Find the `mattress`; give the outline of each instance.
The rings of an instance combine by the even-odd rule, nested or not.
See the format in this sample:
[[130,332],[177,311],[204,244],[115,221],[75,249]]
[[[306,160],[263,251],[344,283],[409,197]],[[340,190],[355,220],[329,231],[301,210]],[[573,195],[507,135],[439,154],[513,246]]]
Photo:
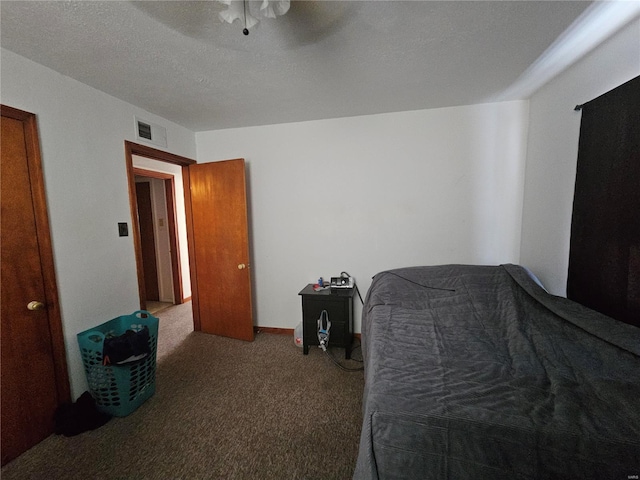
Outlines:
[[598,479],[628,479],[640,474],[640,329],[602,315],[566,299],[550,295],[519,265],[484,266],[448,265],[397,269],[375,275],[363,308],[362,345],[365,364],[364,417],[354,479]]

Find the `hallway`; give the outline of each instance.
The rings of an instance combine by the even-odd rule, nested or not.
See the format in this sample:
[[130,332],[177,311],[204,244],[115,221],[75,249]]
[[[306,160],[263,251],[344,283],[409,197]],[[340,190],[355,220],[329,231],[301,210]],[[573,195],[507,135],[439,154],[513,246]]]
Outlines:
[[160,361],[181,345],[187,336],[194,331],[193,325],[192,305],[190,301],[179,305],[172,305],[167,308],[162,309],[158,314],[153,314],[159,318],[159,327],[157,353],[157,359]]

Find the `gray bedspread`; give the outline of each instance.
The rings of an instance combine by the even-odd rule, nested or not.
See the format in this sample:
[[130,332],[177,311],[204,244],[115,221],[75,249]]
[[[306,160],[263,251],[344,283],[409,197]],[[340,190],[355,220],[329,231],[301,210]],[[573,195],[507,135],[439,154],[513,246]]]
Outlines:
[[354,479],[511,479],[626,479],[640,477],[640,329],[599,314],[568,300],[548,294],[532,280],[524,268],[514,265],[490,266],[451,265],[397,269],[375,275],[363,309],[362,344],[365,366],[364,418]]

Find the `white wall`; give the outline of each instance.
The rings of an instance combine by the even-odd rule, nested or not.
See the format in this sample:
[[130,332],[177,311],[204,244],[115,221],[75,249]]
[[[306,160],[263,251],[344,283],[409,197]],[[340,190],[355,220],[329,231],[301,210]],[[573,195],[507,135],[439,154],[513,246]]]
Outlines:
[[75,334],[112,318],[135,311],[139,308],[138,288],[132,236],[118,237],[117,222],[127,222],[131,232],[131,219],[124,151],[124,140],[135,141],[134,114],[167,128],[169,152],[195,158],[194,134],[190,131],[12,53],[1,49],[1,103],[33,113],[37,115],[57,279],[72,391],[74,398],[86,390],[86,382]]
[[154,233],[156,252],[156,258],[159,296],[159,300],[165,302],[174,302],[169,232],[168,228],[166,196],[166,191],[163,179],[150,178],[152,205],[154,224]]
[[[343,270],[355,276],[363,297],[374,274],[385,269],[404,266],[453,263],[494,264],[519,261],[523,180],[528,110],[528,102],[506,102],[502,103],[204,132],[196,133],[198,163],[241,157],[247,160],[252,258],[257,325],[293,329],[301,319],[300,289],[321,277],[337,276]],[[360,306],[356,310],[356,331],[360,331]]]
[[530,267],[540,278],[550,292],[565,296],[569,253],[571,219],[581,114],[573,110],[575,105],[584,103],[610,90],[640,74],[640,20],[637,20],[538,91],[530,99],[529,139],[528,143],[525,181],[521,257],[521,263]]

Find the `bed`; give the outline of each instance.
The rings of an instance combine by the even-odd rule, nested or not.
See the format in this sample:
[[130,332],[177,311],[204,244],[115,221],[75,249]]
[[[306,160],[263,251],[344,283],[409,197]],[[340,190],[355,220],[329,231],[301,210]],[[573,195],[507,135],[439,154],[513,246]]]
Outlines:
[[362,343],[365,371],[362,430],[354,479],[490,479],[591,479],[596,480],[640,478],[640,329],[604,316],[571,301],[548,294],[525,268],[515,265],[487,266],[448,265],[397,269],[379,273],[374,277],[363,308]]

